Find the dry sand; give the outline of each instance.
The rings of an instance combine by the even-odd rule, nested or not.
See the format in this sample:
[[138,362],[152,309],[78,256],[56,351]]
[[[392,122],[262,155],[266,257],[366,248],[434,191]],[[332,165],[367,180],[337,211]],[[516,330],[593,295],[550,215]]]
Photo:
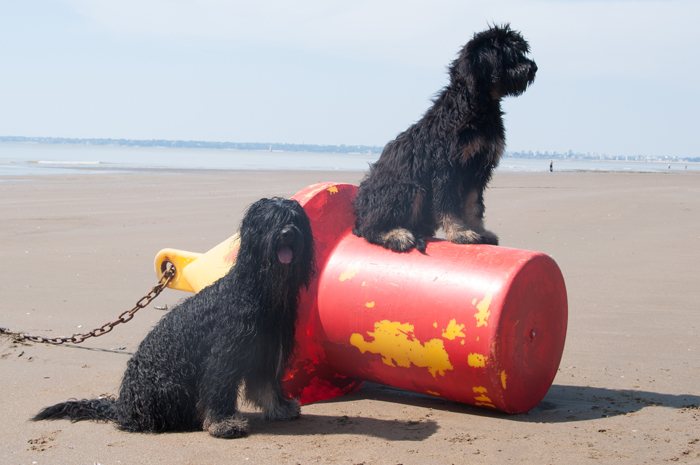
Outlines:
[[[210,463],[279,464],[336,463],[340,464],[605,463],[700,462],[700,176],[692,174],[553,173],[531,174],[497,173],[487,193],[487,225],[501,236],[502,245],[546,252],[557,261],[566,280],[569,299],[569,331],[560,370],[543,403],[528,414],[511,416],[374,384],[338,400],[303,406],[301,420],[288,423],[263,423],[257,413],[250,413],[252,434],[240,440],[217,440],[202,432],[160,435],[123,433],[109,423],[27,422],[41,407],[73,397],[81,398],[116,392],[127,360],[163,312],[149,307],[107,335],[76,345],[53,346],[11,343],[7,338],[0,338],[0,464],[169,464]],[[66,335],[98,327],[132,306],[155,282],[152,262],[156,252],[165,247],[204,252],[235,232],[245,207],[262,196],[289,195],[318,181],[359,182],[362,172],[215,173],[55,176],[0,182],[0,326],[51,336]],[[154,305],[174,304],[187,294],[167,289]]]

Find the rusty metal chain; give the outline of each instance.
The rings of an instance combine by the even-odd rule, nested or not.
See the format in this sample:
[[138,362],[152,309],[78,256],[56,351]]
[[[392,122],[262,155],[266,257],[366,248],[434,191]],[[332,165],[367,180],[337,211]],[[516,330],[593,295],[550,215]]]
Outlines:
[[170,267],[164,272],[159,281],[151,290],[151,291],[138,301],[134,307],[130,310],[123,312],[115,321],[107,323],[87,333],[78,333],[68,337],[59,337],[51,338],[40,336],[34,336],[19,332],[14,332],[6,328],[0,328],[0,334],[8,335],[16,342],[20,342],[29,341],[37,343],[44,343],[58,345],[69,342],[77,344],[82,342],[89,338],[101,336],[111,331],[115,326],[130,321],[138,310],[144,308],[163,291],[170,281],[174,278],[176,271],[174,266],[170,263]]

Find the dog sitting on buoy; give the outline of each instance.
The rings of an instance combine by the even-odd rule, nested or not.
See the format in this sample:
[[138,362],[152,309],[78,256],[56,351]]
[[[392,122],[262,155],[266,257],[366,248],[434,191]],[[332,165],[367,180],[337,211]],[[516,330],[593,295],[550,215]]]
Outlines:
[[537,69],[535,62],[528,58],[529,46],[520,33],[505,25],[492,27],[475,35],[463,48],[449,69],[450,82],[436,97],[432,106],[421,119],[386,145],[380,157],[360,185],[355,203],[357,218],[353,232],[367,241],[397,252],[406,252],[415,248],[424,252],[427,237],[432,237],[441,226],[450,242],[465,244],[498,244],[498,236],[483,227],[484,210],[483,193],[504,150],[505,134],[500,103],[503,97],[521,95],[534,80]]
[[250,206],[241,224],[240,233],[241,242],[235,265],[225,276],[186,300],[164,316],[142,342],[128,363],[118,397],[105,397],[89,400],[71,400],[43,409],[32,420],[101,420],[115,422],[120,429],[132,432],[155,432],[207,430],[213,437],[236,438],[248,434],[247,421],[237,409],[239,388],[244,385],[244,395],[253,404],[261,409],[265,420],[292,420],[300,416],[300,403],[285,396],[280,383],[294,350],[298,303],[301,290],[308,286],[315,272],[313,237],[308,217],[297,201],[278,198],[260,200]]

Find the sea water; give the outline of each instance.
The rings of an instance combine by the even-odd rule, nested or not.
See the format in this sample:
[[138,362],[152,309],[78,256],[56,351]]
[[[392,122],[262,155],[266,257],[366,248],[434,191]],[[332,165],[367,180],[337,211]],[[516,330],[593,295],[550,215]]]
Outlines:
[[19,176],[47,174],[112,173],[139,172],[160,172],[178,170],[350,170],[363,171],[377,159],[377,155],[265,151],[248,151],[225,149],[204,149],[104,146],[61,144],[0,143],[0,176],[14,175]]
[[[168,173],[183,170],[298,170],[302,171],[320,170],[366,171],[378,158],[379,154],[260,151],[247,151],[227,149],[201,149],[79,145],[65,144],[11,143],[0,143],[0,177],[60,174],[82,174],[152,172]],[[668,163],[584,160],[564,160],[554,159],[554,171],[617,171],[640,172],[699,171],[700,163],[671,163],[670,168]],[[526,172],[544,172],[549,170],[549,159],[521,159],[504,156],[501,161],[497,171]]]

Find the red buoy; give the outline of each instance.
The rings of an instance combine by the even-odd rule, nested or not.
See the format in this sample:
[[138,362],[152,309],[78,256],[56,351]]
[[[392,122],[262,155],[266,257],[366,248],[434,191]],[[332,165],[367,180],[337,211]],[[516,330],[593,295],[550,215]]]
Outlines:
[[429,240],[426,252],[396,253],[368,243],[351,232],[354,221],[352,202],[356,193],[356,186],[329,183],[311,186],[292,197],[301,203],[310,218],[316,241],[319,276],[302,298],[297,338],[299,348],[296,360],[282,385],[290,394],[305,403],[335,397],[356,389],[366,380],[510,413],[525,412],[535,407],[547,392],[556,374],[564,347],[567,325],[567,298],[564,280],[554,260],[542,253],[485,245],[460,245],[437,239]]

